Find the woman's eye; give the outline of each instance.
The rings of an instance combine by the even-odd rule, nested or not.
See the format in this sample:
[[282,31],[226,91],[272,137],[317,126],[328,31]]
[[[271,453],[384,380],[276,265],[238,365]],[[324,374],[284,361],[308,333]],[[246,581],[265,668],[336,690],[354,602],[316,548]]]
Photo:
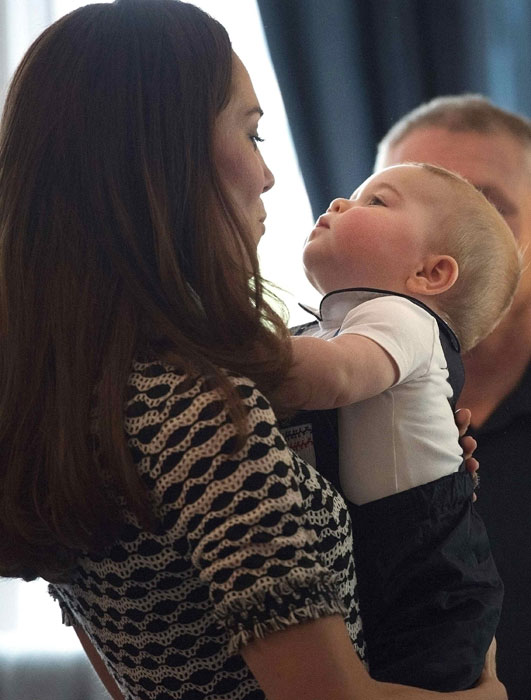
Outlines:
[[262,138],[257,134],[251,134],[250,137],[252,142],[254,143],[255,147],[257,147],[257,144],[260,143],[264,142],[264,139]]

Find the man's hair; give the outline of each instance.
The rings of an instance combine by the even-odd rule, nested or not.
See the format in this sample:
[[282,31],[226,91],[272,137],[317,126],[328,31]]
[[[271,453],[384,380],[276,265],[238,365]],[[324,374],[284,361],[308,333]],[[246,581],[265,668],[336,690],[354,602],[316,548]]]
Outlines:
[[521,142],[526,147],[531,148],[531,120],[496,106],[489,100],[480,94],[464,94],[460,95],[437,97],[426,103],[422,104],[402,117],[387,133],[378,145],[375,169],[379,169],[378,165],[386,150],[396,145],[412,132],[421,128],[438,127],[457,132],[473,132],[484,134],[504,132]]
[[430,164],[420,163],[422,168],[445,181],[452,189],[452,208],[438,220],[434,252],[451,256],[456,260],[459,268],[458,279],[450,289],[436,297],[437,308],[441,316],[456,332],[463,352],[470,350],[493,330],[510,306],[521,275],[521,255],[509,226],[493,205],[469,182],[457,174]]

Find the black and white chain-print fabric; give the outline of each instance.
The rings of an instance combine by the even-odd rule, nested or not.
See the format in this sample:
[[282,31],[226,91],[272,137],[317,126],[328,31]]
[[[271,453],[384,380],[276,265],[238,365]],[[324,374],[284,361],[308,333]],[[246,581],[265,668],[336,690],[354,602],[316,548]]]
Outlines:
[[161,363],[136,363],[130,378],[125,428],[136,465],[147,487],[159,523],[156,532],[146,532],[129,515],[119,541],[102,555],[83,555],[70,582],[49,587],[62,606],[65,622],[81,625],[98,649],[128,700],[264,700],[264,696],[238,652],[244,643],[296,623],[335,613],[343,614],[356,650],[364,658],[361,624],[358,613],[350,522],[342,500],[324,479],[287,449],[268,402],[249,380],[230,375],[247,408],[250,435],[243,449],[233,455],[235,431],[219,391],[212,389],[200,378],[190,378]]

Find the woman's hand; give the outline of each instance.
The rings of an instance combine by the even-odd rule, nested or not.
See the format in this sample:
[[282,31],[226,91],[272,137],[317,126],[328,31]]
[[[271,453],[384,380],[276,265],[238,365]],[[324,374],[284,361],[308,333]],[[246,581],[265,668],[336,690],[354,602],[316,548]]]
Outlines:
[[508,696],[504,685],[498,680],[496,672],[496,640],[494,637],[486,655],[484,668],[478,683],[478,687],[491,688],[492,696],[492,700],[507,700]]
[[496,669],[496,640],[494,636],[485,659],[485,663],[483,673],[486,677],[491,678],[497,678]]
[[[463,451],[463,457],[467,470],[472,476],[475,489],[479,484],[479,476],[477,472],[479,468],[479,462],[472,456],[477,446],[476,440],[471,436],[466,435],[471,419],[471,411],[465,408],[457,410],[454,414],[455,421],[459,431],[460,439],[460,444]],[[474,501],[478,498],[474,492],[472,501]]]

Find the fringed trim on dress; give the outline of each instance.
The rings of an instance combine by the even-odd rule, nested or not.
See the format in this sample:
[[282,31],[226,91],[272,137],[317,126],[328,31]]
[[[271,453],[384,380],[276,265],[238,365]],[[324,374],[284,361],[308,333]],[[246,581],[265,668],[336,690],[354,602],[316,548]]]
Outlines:
[[229,653],[238,653],[243,646],[255,639],[263,639],[269,634],[283,630],[293,625],[311,621],[328,616],[338,614],[345,618],[347,614],[346,608],[338,598],[336,585],[337,577],[325,570],[320,572],[318,578],[279,582],[261,594],[256,592],[245,595],[244,591],[242,596],[229,602],[229,606],[218,606],[216,612],[217,616],[227,629],[230,637],[228,647]]
[[76,622],[74,617],[71,612],[68,606],[54,586],[50,584],[48,587],[48,591],[52,598],[58,602],[61,610],[62,618],[62,623],[66,626],[75,626]]
[[275,617],[263,623],[257,622],[249,629],[244,628],[243,623],[239,623],[238,628],[238,632],[231,637],[228,647],[229,653],[238,653],[243,646],[256,639],[264,639],[267,635],[277,631],[281,631],[293,625],[312,621],[324,617],[336,614],[340,614],[344,617],[344,608],[342,611],[341,606],[328,605],[324,602],[309,606],[302,609],[295,609],[291,611],[288,617]]

